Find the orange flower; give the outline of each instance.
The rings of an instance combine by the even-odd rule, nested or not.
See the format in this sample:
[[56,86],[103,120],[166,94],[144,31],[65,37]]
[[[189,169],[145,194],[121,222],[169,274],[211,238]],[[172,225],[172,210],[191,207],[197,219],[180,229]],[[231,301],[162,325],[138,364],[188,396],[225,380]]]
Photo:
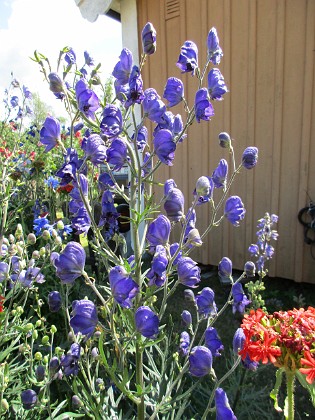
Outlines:
[[306,368],[300,368],[299,371],[303,374],[307,375],[306,380],[309,384],[313,383],[315,379],[315,359],[310,352],[311,351],[306,351],[305,350],[304,355],[305,358],[301,358],[300,362],[302,366],[303,365],[309,366]]

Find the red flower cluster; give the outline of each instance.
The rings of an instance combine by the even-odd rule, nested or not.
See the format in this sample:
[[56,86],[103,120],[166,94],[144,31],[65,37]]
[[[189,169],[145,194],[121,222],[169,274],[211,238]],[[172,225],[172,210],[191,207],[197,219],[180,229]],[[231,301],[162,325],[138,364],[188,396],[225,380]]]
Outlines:
[[62,193],[70,193],[74,187],[70,184],[66,184],[68,185],[59,186],[57,189],[57,192]]
[[264,312],[260,308],[256,311],[252,310],[249,314],[244,316],[243,322],[241,326],[245,335],[245,342],[243,348],[239,353],[244,361],[247,355],[251,360],[265,364],[269,361],[277,367],[284,367],[295,372],[296,368],[302,373],[307,375],[306,381],[311,384],[315,379],[315,308],[310,307],[306,310],[302,308],[285,311],[276,312],[270,315]]
[[5,300],[5,299],[1,294],[0,297],[0,313],[3,312],[3,304]]

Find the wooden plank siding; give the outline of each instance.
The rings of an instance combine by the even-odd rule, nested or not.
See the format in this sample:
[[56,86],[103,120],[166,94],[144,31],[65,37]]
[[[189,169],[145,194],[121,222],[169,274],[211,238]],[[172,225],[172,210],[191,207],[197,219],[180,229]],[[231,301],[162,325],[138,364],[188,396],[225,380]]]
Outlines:
[[[213,25],[217,28],[224,56],[219,67],[229,88],[229,93],[225,95],[224,101],[214,103],[215,115],[210,122],[203,121],[190,127],[187,138],[176,150],[174,167],[160,167],[159,178],[161,182],[172,177],[186,197],[186,211],[190,204],[196,181],[202,175],[211,175],[221,158],[231,161],[227,151],[219,147],[218,134],[222,131],[228,131],[234,140],[236,161],[240,162],[243,151],[247,146],[256,146],[259,150],[259,162],[255,169],[248,171],[242,170],[230,192],[241,197],[247,210],[246,217],[241,226],[235,229],[225,220],[222,226],[211,231],[202,248],[194,251],[193,258],[202,263],[216,265],[224,255],[232,259],[234,268],[242,269],[249,256],[247,252],[248,246],[256,240],[256,222],[266,211],[279,215],[279,241],[275,244],[276,254],[269,266],[270,275],[294,280],[315,283],[315,260],[311,257],[310,246],[304,243],[303,228],[297,220],[298,211],[308,203],[310,197],[315,200],[315,0],[138,0],[138,20],[139,34],[146,21],[152,22],[157,31],[157,52],[148,59],[143,72],[145,88],[154,87],[162,97],[167,78],[171,76],[181,78],[185,84],[185,96],[189,105],[193,106],[198,80],[189,74],[181,74],[176,65],[180,49],[185,40],[193,40],[199,48],[199,65],[202,69],[206,61],[207,50],[206,41],[209,30]],[[209,208],[205,205],[197,209],[197,226],[201,233],[210,221]],[[184,114],[183,106],[179,105],[170,110],[174,113]],[[161,195],[161,189],[155,189],[156,196]]]

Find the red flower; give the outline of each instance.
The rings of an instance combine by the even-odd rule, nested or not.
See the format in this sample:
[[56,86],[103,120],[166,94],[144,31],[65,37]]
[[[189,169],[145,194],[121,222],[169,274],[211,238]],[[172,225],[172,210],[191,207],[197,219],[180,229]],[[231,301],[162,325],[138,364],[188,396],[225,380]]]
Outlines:
[[0,313],[3,312],[3,304],[5,300],[5,299],[1,294],[0,297]]
[[310,352],[311,351],[306,351],[305,350],[304,355],[305,358],[301,358],[300,362],[302,366],[303,365],[309,366],[306,368],[300,368],[299,371],[303,374],[307,375],[306,380],[309,384],[313,383],[315,379],[315,359]]
[[239,353],[245,360],[247,353],[251,360],[258,362],[262,361],[263,364],[267,364],[270,359],[271,364],[277,362],[276,357],[281,356],[281,349],[277,346],[272,344],[277,340],[277,336],[270,336],[268,331],[265,329],[263,339],[258,339],[255,341],[250,341],[246,342],[243,348]]
[[59,186],[57,189],[57,193],[58,192],[70,193],[74,187],[70,184],[66,184],[68,185]]

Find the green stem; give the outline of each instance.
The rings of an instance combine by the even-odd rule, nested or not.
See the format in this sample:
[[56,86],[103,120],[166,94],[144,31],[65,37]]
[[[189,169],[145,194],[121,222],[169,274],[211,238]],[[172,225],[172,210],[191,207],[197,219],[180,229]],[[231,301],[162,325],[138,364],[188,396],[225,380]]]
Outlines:
[[285,416],[286,420],[294,420],[294,389],[295,373],[290,370],[286,370],[287,391],[286,402],[286,409]]

